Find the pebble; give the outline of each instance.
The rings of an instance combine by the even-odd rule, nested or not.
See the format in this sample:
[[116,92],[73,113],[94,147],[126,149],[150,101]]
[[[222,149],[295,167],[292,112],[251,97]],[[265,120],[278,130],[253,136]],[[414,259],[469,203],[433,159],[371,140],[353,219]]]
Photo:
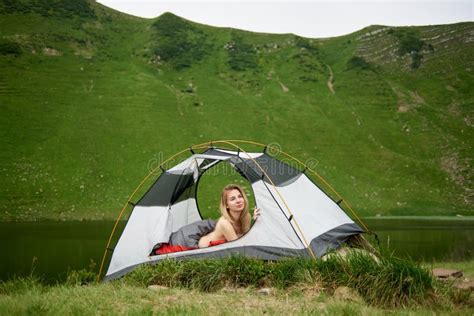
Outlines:
[[257,293],[257,294],[262,295],[271,295],[273,291],[271,288],[262,288],[258,290]]
[[167,290],[168,288],[169,287],[158,285],[149,285],[148,288],[149,290],[158,291]]
[[451,278],[449,277],[455,278],[459,278],[463,276],[463,272],[459,270],[451,269],[440,268],[436,268],[432,270],[433,275],[438,278],[442,279]]

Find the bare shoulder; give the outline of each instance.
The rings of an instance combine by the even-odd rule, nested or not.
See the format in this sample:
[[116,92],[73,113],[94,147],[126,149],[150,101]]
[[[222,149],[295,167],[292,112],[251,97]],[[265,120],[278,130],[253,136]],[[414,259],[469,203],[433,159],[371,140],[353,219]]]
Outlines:
[[228,219],[221,217],[218,222],[217,222],[215,231],[217,235],[222,235],[227,241],[231,241],[237,239],[238,237],[232,224]]
[[216,229],[221,228],[219,229],[224,229],[226,230],[230,228],[231,229],[233,229],[233,227],[230,221],[227,219],[223,217],[221,217],[218,221],[216,225]]

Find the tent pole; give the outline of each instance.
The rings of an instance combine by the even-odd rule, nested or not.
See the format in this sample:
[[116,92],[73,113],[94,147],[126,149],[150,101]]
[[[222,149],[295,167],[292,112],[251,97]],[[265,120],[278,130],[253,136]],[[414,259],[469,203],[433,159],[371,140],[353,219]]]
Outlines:
[[[262,168],[249,154],[233,142],[256,145],[263,147],[266,153],[267,145],[253,141],[241,140],[220,140],[218,141],[210,141],[189,147],[177,153],[166,160],[157,167],[152,170],[140,183],[130,196],[121,210],[117,219],[116,220],[104,251],[97,279],[99,281],[103,268],[107,254],[107,251],[111,249],[110,246],[113,236],[120,220],[125,210],[134,196],[147,180],[155,173],[157,169],[161,169],[162,172],[165,172],[163,165],[169,161],[189,150],[193,153],[193,148],[204,148],[210,146],[212,146],[217,143],[222,143],[238,149],[246,154],[260,169],[267,177],[278,194],[284,203],[298,228],[309,250],[314,258],[316,257],[308,244],[302,232],[286,202],[276,188],[274,184]],[[371,232],[354,211],[345,199],[320,175],[298,159],[285,152],[280,150],[279,152],[291,159],[299,163],[312,173],[326,185],[338,198],[343,200],[343,204],[347,207],[367,232]]]

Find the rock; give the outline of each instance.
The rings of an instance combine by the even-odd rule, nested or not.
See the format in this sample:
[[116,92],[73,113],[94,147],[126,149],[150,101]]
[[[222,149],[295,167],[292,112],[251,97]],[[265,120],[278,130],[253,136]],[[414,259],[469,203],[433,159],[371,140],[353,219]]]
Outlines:
[[257,294],[262,295],[271,295],[273,292],[274,291],[270,288],[262,288],[257,291]]
[[336,289],[334,293],[334,298],[342,300],[346,300],[356,302],[363,302],[363,301],[358,293],[354,290],[350,288],[345,286],[341,286]]
[[52,48],[47,47],[43,49],[43,54],[47,56],[61,56],[62,54],[61,52],[57,50]]
[[455,278],[459,278],[463,276],[463,272],[459,270],[451,269],[440,268],[436,268],[432,270],[433,275],[438,278],[442,279],[451,278],[449,277]]
[[158,291],[167,290],[168,288],[169,287],[158,285],[149,285],[148,288],[149,290]]
[[474,281],[464,281],[454,284],[453,286],[458,289],[465,290],[473,291],[474,289]]

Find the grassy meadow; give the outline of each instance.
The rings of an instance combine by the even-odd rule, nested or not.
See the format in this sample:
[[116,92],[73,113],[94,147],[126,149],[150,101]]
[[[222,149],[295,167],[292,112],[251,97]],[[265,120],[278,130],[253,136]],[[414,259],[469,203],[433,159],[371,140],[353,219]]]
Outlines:
[[[362,216],[389,215],[473,215],[472,183],[473,111],[473,43],[470,39],[474,24],[469,22],[449,25],[392,28],[383,26],[372,26],[348,35],[324,39],[309,39],[290,34],[274,35],[201,25],[170,14],[151,19],[133,17],[110,9],[91,1],[53,1],[55,5],[23,0],[0,2],[0,135],[1,196],[0,220],[30,220],[113,219],[130,194],[149,170],[178,151],[209,140],[228,139],[245,139],[274,145],[310,164],[338,190]],[[213,194],[220,190],[221,182],[217,176],[203,180],[200,208],[215,210]],[[246,150],[262,150],[247,145]]]
[[[224,260],[164,261],[155,266],[143,266],[120,280],[104,283],[94,283],[95,274],[86,270],[72,271],[64,284],[47,285],[35,276],[0,282],[0,312],[7,314],[162,314],[168,315],[185,314],[199,315],[212,313],[225,314],[294,314],[355,315],[370,314],[423,315],[436,313],[450,315],[466,315],[472,313],[474,306],[472,293],[451,287],[452,281],[439,281],[434,279],[429,270],[432,266],[421,266],[412,262],[400,260],[389,256],[382,256],[379,264],[369,256],[357,253],[345,259],[334,256],[325,261],[317,261],[293,259],[279,262],[265,262],[239,257],[235,257]],[[457,268],[465,268],[466,277],[474,274],[472,262],[466,266],[462,264],[451,264]]]

